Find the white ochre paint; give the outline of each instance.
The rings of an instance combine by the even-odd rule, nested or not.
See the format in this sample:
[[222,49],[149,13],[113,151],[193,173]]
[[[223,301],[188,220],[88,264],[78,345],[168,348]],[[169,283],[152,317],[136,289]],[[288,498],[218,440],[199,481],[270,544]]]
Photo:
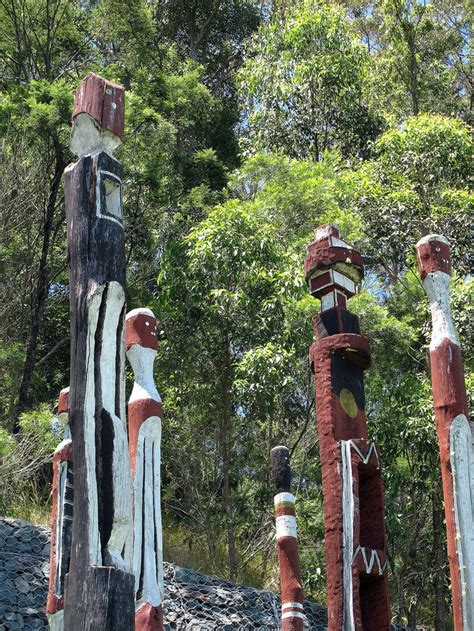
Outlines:
[[342,507],[343,519],[343,627],[344,631],[355,631],[353,604],[352,570],[354,531],[354,505],[353,482],[351,452],[352,446],[350,441],[341,440],[342,481],[343,485]]
[[95,151],[104,150],[112,154],[115,149],[121,144],[120,138],[108,130],[103,130],[96,120],[86,113],[81,113],[74,118],[70,147],[74,154],[80,157],[90,154]]
[[274,496],[274,505],[276,509],[280,503],[289,503],[293,504],[295,503],[295,499],[294,495],[288,492],[282,492]]
[[48,617],[48,623],[50,631],[63,631],[64,627],[64,609],[59,611],[52,614],[48,614],[47,619]]
[[98,504],[96,470],[95,427],[95,379],[94,375],[95,365],[95,337],[98,320],[98,316],[104,290],[103,286],[91,283],[88,299],[88,320],[86,350],[87,361],[86,366],[86,378],[84,408],[84,429],[87,489],[89,519],[88,528],[89,561],[91,565],[102,565],[102,559],[98,526]]
[[[114,515],[110,537],[107,546],[107,551],[110,556],[110,561],[117,567],[126,571],[131,570],[131,558],[124,558],[123,551],[130,549],[131,538],[133,534],[132,523],[132,482],[131,478],[127,435],[124,409],[122,419],[115,415],[116,393],[116,385],[119,385],[120,397],[119,405],[122,409],[122,382],[124,378],[124,367],[122,363],[121,340],[117,349],[117,333],[122,315],[125,302],[124,288],[117,282],[113,281],[108,284],[105,314],[103,328],[103,341],[100,363],[102,406],[109,414],[112,420],[114,431],[114,440],[112,458],[112,474]],[[117,353],[120,357],[119,369],[117,372],[116,363]]]
[[[137,610],[146,603],[156,608],[163,602],[164,592],[162,527],[161,510],[161,439],[162,423],[160,417],[152,416],[145,420],[140,427],[137,442],[134,484],[134,523],[133,570],[135,577],[135,592],[141,591],[141,596],[136,605]],[[139,344],[133,344],[126,353],[133,370],[135,381],[129,403],[144,400],[162,401],[153,380],[153,368],[156,350],[143,347]],[[152,317],[151,326],[155,327],[155,318],[150,309],[139,308],[128,313],[126,319],[139,315]]]
[[156,354],[156,350],[149,348],[145,348],[138,344],[133,344],[127,352],[127,357],[133,369],[135,382],[132,391],[129,403],[135,402],[133,401],[151,399],[161,403],[161,399],[153,379],[153,365]]
[[449,290],[451,279],[450,275],[441,271],[436,271],[428,274],[422,282],[429,300],[432,319],[432,335],[430,345],[430,351],[437,349],[446,338],[454,344],[458,346],[460,345],[456,329],[452,319],[449,298]]
[[474,448],[473,439],[474,425],[468,421],[465,415],[461,414],[453,420],[450,430],[450,459],[452,471],[456,535],[456,544],[460,571],[462,595],[463,625],[463,631],[472,631],[474,627],[474,487]]
[[283,537],[292,537],[296,539],[297,537],[296,520],[295,516],[287,515],[282,515],[277,517],[276,518],[276,536],[277,540]]

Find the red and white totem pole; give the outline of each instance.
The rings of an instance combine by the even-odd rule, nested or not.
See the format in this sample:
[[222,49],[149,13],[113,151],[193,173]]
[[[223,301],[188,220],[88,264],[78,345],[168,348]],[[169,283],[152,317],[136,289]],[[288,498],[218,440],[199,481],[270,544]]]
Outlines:
[[70,551],[72,531],[73,505],[73,481],[72,444],[68,422],[69,400],[69,388],[65,388],[60,393],[58,404],[58,418],[65,424],[63,441],[59,444],[54,453],[53,460],[53,479],[51,525],[50,564],[49,586],[46,610],[50,629],[56,631],[62,631],[64,620],[64,582],[69,566]]
[[128,631],[134,627],[134,577],[132,571],[133,528],[132,485],[127,439],[124,365],[125,357],[125,252],[122,207],[122,166],[110,153],[122,142],[124,124],[124,88],[90,73],[75,92],[71,147],[79,159],[65,169],[65,197],[69,261],[71,340],[70,420],[74,467],[74,506],[70,568],[65,582],[64,623],[66,631]]
[[163,561],[160,480],[161,419],[163,415],[161,399],[155,385],[153,375],[153,366],[157,351],[156,320],[151,310],[139,307],[126,315],[126,353],[134,374],[134,385],[128,405],[129,449],[134,489],[134,541],[133,566],[135,577],[135,596],[136,600],[135,627],[136,631],[163,631],[163,612],[162,605],[164,592],[163,577]]
[[282,613],[282,631],[303,631],[304,623],[303,602],[304,600],[298,552],[295,506],[295,497],[291,493],[291,473],[289,450],[283,446],[273,448],[270,455],[272,479],[276,489],[274,500],[276,524],[276,535],[280,574]]
[[449,290],[451,278],[451,268],[449,243],[443,236],[431,235],[420,240],[417,245],[418,263],[421,277],[430,305],[433,327],[430,345],[430,358],[432,382],[432,389],[441,462],[453,607],[454,624],[456,631],[472,631],[474,627],[474,449],[473,440],[474,426],[467,419],[467,402],[462,355],[458,336],[452,319],[449,301]]
[[360,334],[358,317],[346,309],[346,300],[355,294],[363,273],[362,256],[339,237],[339,231],[332,225],[326,225],[316,230],[313,242],[308,246],[305,261],[305,273],[311,295],[321,300],[321,312],[314,320],[316,339],[310,350],[310,362],[315,375],[317,428],[319,436],[323,491],[328,603],[328,631],[390,631],[390,613],[388,596],[383,497],[378,447],[368,437],[364,408],[365,402],[363,372],[370,364],[370,353],[367,339]]

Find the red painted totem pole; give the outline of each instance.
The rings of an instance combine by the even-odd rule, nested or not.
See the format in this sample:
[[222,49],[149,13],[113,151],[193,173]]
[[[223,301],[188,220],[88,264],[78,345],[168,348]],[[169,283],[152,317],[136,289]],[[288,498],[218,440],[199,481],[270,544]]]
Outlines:
[[451,269],[449,243],[443,236],[431,235],[420,240],[417,245],[418,262],[421,278],[430,303],[433,327],[430,349],[432,389],[441,462],[453,607],[454,624],[456,631],[472,631],[474,627],[474,451],[473,440],[474,426],[467,419],[467,402],[462,355],[459,340],[451,315],[449,300],[449,292]]
[[316,339],[310,350],[310,362],[315,375],[317,424],[319,437],[323,492],[328,600],[328,631],[390,631],[390,614],[387,585],[383,496],[378,448],[367,436],[363,371],[370,366],[370,353],[367,340],[360,333],[358,317],[346,309],[346,300],[355,294],[363,273],[362,256],[339,237],[338,229],[331,225],[325,225],[315,231],[314,241],[308,246],[305,262],[305,273],[311,295],[321,300],[321,312],[314,322]]
[[161,399],[154,383],[153,368],[157,350],[156,320],[151,310],[140,308],[129,312],[126,317],[126,353],[133,370],[135,380],[128,406],[129,440],[129,449],[134,489],[134,541],[133,564],[135,579],[135,594],[136,600],[135,627],[136,631],[163,631],[163,611],[162,604],[164,591],[163,578],[163,559],[160,484],[160,464],[161,420],[163,413]]
[[295,497],[290,493],[291,483],[291,470],[289,458],[289,450],[283,446],[277,446],[270,451],[272,479],[276,489],[276,494],[274,498],[276,525],[277,548],[279,561],[282,611],[282,631],[303,631],[304,625],[303,601],[304,600],[298,552],[295,506]]
[[51,525],[50,564],[49,586],[46,610],[50,629],[56,631],[63,630],[64,608],[64,582],[69,566],[70,550],[72,530],[73,486],[72,443],[68,423],[69,399],[69,388],[65,388],[60,393],[58,404],[58,418],[65,423],[64,439],[55,450],[53,458],[53,479]]

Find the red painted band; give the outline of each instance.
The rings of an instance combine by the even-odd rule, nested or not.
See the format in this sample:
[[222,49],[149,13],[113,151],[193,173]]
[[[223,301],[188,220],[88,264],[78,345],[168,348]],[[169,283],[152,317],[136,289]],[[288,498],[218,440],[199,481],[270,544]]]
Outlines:
[[135,619],[135,631],[163,631],[163,610],[162,605],[155,607],[148,603],[145,603],[136,610]]
[[142,424],[149,418],[153,416],[163,418],[163,408],[161,402],[158,402],[153,399],[139,399],[128,404],[129,447],[129,452],[132,475],[133,476],[135,471],[139,430]]

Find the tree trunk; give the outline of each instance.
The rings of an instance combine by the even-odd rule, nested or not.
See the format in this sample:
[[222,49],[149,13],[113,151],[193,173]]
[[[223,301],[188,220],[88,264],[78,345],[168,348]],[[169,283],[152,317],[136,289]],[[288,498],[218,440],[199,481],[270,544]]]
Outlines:
[[50,252],[51,238],[53,231],[53,224],[55,209],[63,171],[65,166],[62,149],[58,141],[54,140],[56,156],[54,176],[50,186],[50,192],[43,224],[43,240],[36,287],[35,301],[22,377],[15,414],[14,433],[18,433],[19,429],[18,419],[28,406],[30,389],[34,368],[38,339],[42,324],[49,288],[49,271],[48,260]]
[[222,400],[223,408],[222,413],[221,436],[221,444],[223,468],[223,485],[222,489],[223,497],[223,506],[226,517],[227,543],[229,567],[231,580],[236,581],[238,570],[238,561],[235,540],[235,527],[230,484],[230,450],[231,428],[231,411],[229,395],[231,363],[229,349],[229,344],[226,333],[224,336],[224,361],[222,381]]
[[439,478],[436,483],[432,498],[433,508],[433,556],[435,563],[435,616],[434,625],[435,631],[446,631],[446,604],[445,581],[445,556],[443,552],[445,548],[442,534],[443,528],[444,511],[440,501],[441,493]]

